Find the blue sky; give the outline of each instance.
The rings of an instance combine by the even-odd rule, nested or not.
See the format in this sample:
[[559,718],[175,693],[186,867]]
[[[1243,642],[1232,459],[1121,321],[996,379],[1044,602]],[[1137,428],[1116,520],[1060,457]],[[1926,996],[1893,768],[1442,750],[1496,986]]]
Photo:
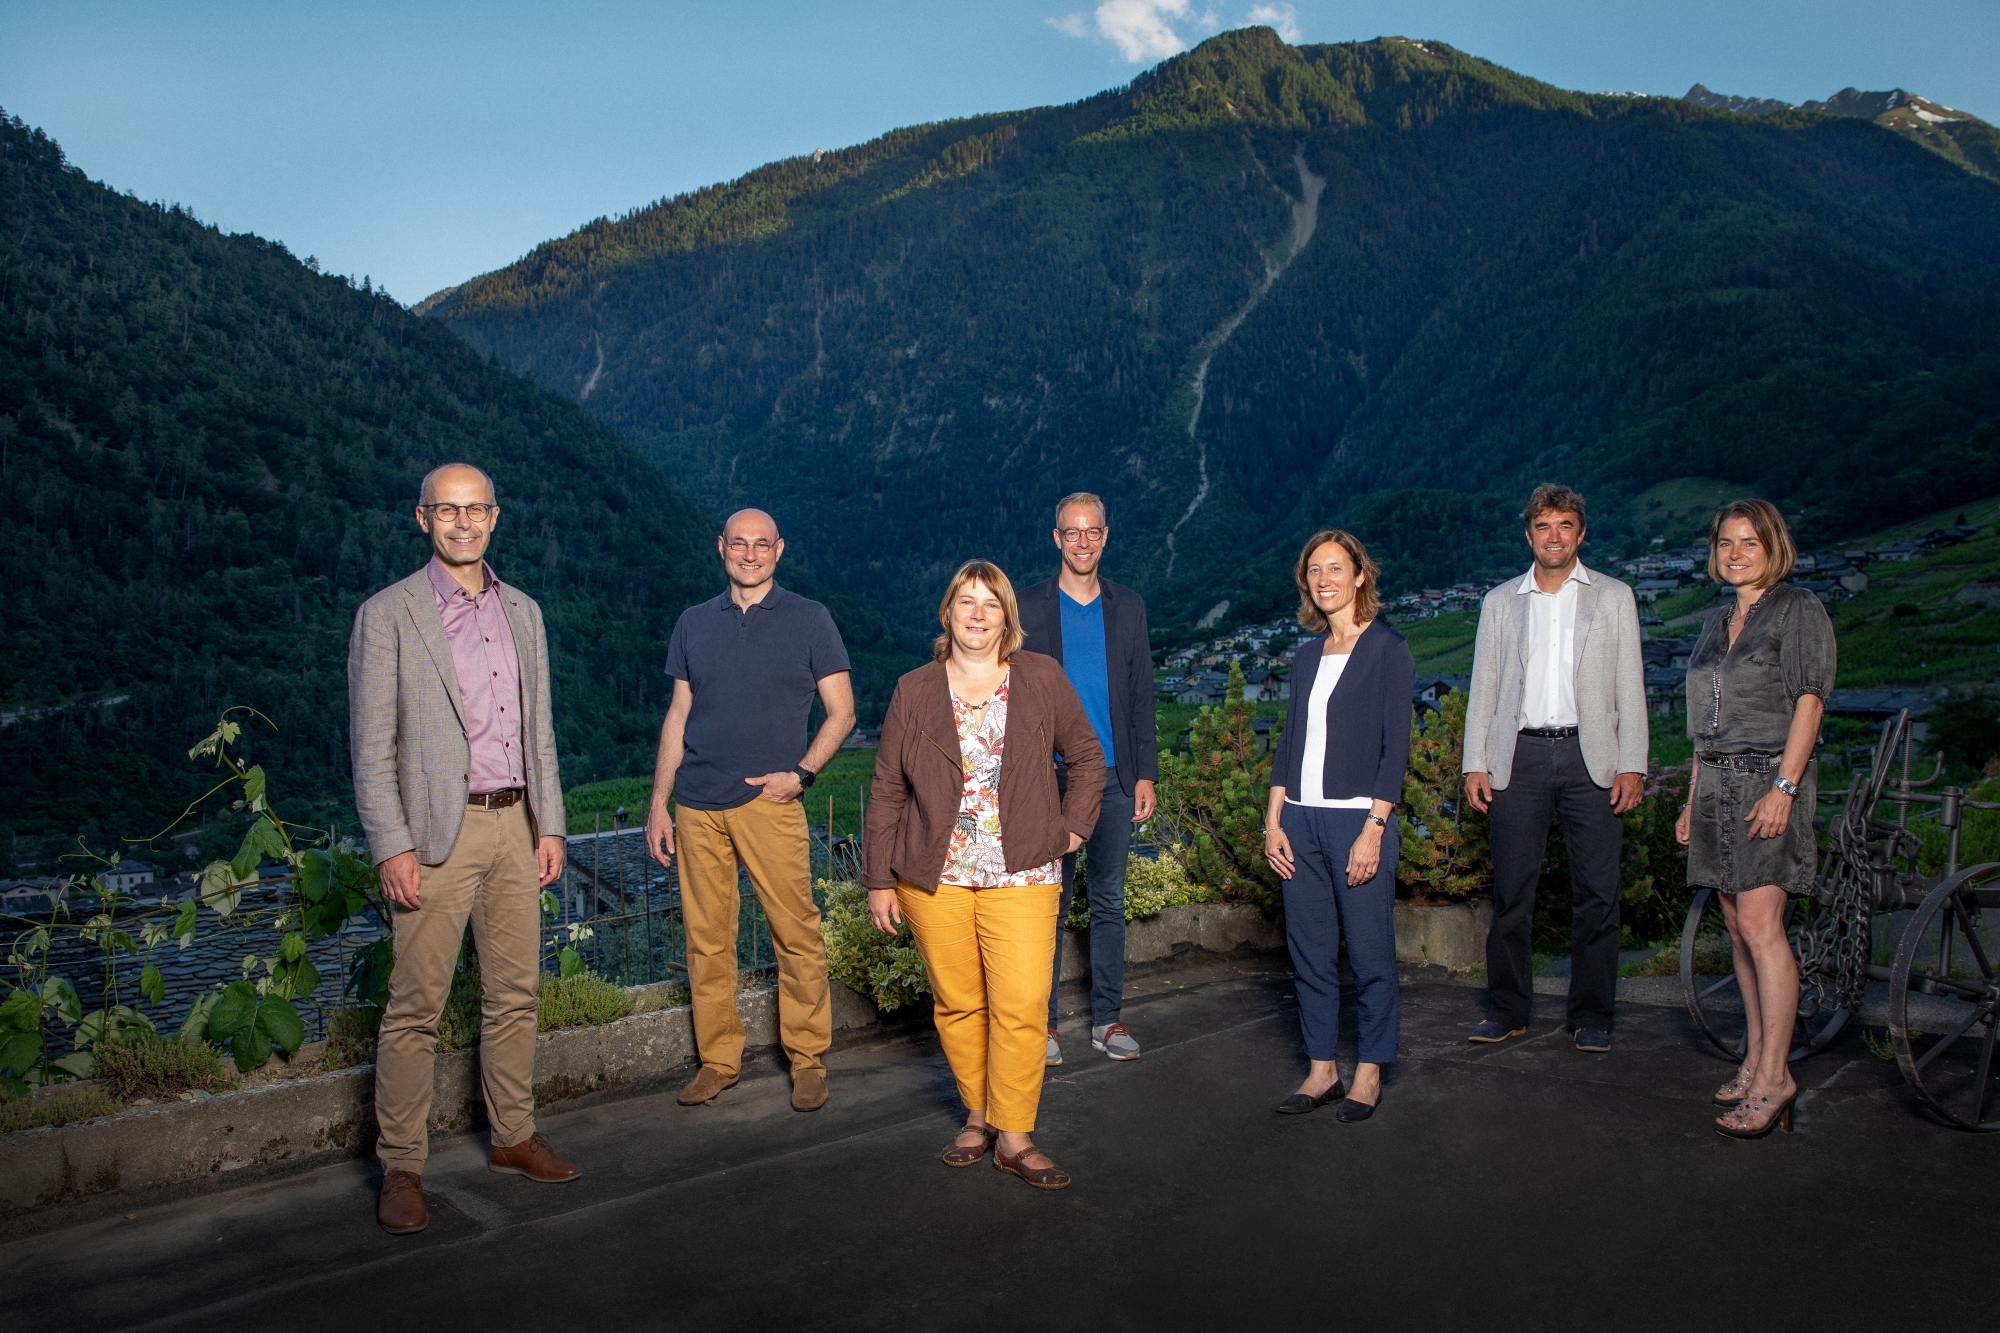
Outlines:
[[1698,80],[1719,91],[1804,101],[1847,87],[1909,89],[2000,123],[2000,0],[1934,0],[1919,6],[1856,0],[1550,0],[1293,0],[1061,0],[944,4],[899,0],[736,0],[729,5],[570,0],[559,4],[325,3],[314,5],[0,0],[0,106],[51,133],[89,175],[148,199],[183,203],[208,222],[281,240],[334,272],[371,275],[405,302],[505,263],[592,218],[726,178],[790,154],[862,141],[899,125],[1077,99],[1123,82],[1171,51],[1260,16],[1299,42],[1345,41],[1392,34],[1439,39],[1562,87],[1678,94]]

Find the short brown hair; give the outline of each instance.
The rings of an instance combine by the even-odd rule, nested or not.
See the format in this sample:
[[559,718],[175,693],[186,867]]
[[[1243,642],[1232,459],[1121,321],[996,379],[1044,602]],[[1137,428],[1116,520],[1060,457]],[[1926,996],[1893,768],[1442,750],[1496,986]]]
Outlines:
[[1088,492],[1076,492],[1065,496],[1058,503],[1055,513],[1055,523],[1060,528],[1063,510],[1075,505],[1088,505],[1096,508],[1100,516],[1100,524],[1108,526],[1108,512],[1104,502],[1098,495]]
[[993,592],[1001,605],[1006,628],[1002,638],[999,660],[1005,663],[1022,645],[1026,636],[1022,626],[1016,595],[1010,580],[996,564],[982,559],[971,559],[961,565],[950,582],[940,603],[938,615],[944,630],[934,641],[934,660],[941,662],[947,659],[951,652],[950,608],[957,595],[966,584],[973,582],[983,583]]
[[1767,552],[1769,561],[1765,578],[1757,587],[1768,588],[1788,579],[1796,565],[1796,548],[1783,516],[1776,506],[1763,499],[1743,499],[1725,504],[1717,510],[1711,524],[1707,570],[1711,579],[1719,585],[1725,582],[1715,550],[1724,524],[1735,519],[1747,520]]
[[1567,512],[1576,514],[1580,527],[1588,529],[1584,497],[1570,487],[1557,483],[1543,483],[1535,488],[1522,515],[1524,526],[1531,527],[1536,519],[1548,512]]
[[1380,604],[1378,589],[1380,570],[1359,539],[1347,531],[1338,529],[1320,529],[1307,540],[1298,558],[1295,570],[1295,580],[1301,599],[1296,619],[1301,626],[1314,633],[1327,633],[1330,628],[1330,620],[1313,599],[1307,581],[1307,567],[1313,553],[1328,542],[1341,546],[1363,578],[1356,589],[1354,607],[1356,623],[1364,625],[1376,618]]

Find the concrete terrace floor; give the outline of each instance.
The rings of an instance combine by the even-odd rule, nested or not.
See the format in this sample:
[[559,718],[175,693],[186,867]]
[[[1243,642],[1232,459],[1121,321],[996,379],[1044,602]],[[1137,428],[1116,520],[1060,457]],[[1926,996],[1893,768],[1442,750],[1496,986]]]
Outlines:
[[1530,1037],[1493,1049],[1464,1042],[1481,996],[1463,985],[1416,980],[1404,987],[1404,1054],[1370,1123],[1271,1114],[1304,1067],[1284,960],[1256,956],[1135,972],[1125,1018],[1147,1047],[1142,1060],[1115,1066],[1090,1052],[1081,1019],[1066,1021],[1068,1062],[1047,1083],[1038,1140],[1077,1177],[1069,1191],[1044,1195],[989,1167],[950,1171],[936,1160],[957,1122],[951,1082],[932,1032],[917,1023],[838,1045],[829,1060],[834,1098],[819,1114],[792,1113],[785,1074],[767,1058],[712,1107],[679,1108],[670,1083],[549,1109],[540,1124],[588,1174],[561,1188],[488,1173],[478,1134],[437,1143],[426,1178],[434,1220],[425,1234],[392,1239],[374,1226],[372,1170],[359,1160],[103,1215],[51,1211],[47,1230],[0,1244],[0,1328],[50,1330],[136,1328],[817,1329],[1801,1329],[1976,1328],[1992,1318],[2000,1208],[2000,1136],[1966,1135],[1927,1120],[1890,1065],[1850,1038],[1803,1066],[1798,1133],[1742,1144],[1713,1134],[1705,1098],[1728,1073],[1674,1007],[1625,1003],[1610,1056],[1581,1056],[1561,1031],[1560,999],[1543,998]]

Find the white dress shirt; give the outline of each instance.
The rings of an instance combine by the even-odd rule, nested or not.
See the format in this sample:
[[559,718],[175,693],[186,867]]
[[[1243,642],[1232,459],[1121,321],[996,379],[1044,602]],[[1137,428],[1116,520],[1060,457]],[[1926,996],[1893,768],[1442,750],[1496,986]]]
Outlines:
[[1532,568],[1522,579],[1515,592],[1530,597],[1527,655],[1518,730],[1577,726],[1575,633],[1579,583],[1590,583],[1587,572],[1579,561],[1555,594],[1540,591]]

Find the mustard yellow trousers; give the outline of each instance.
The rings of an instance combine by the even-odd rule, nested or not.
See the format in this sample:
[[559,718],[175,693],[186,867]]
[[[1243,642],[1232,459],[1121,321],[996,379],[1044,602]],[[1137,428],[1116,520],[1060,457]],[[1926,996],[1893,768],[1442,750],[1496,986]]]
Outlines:
[[942,883],[934,893],[902,880],[897,899],[926,964],[934,1000],[936,1028],[965,1107],[984,1112],[988,1124],[998,1130],[1026,1133],[1034,1130],[1045,1067],[1047,1012],[1061,885],[974,889]]

